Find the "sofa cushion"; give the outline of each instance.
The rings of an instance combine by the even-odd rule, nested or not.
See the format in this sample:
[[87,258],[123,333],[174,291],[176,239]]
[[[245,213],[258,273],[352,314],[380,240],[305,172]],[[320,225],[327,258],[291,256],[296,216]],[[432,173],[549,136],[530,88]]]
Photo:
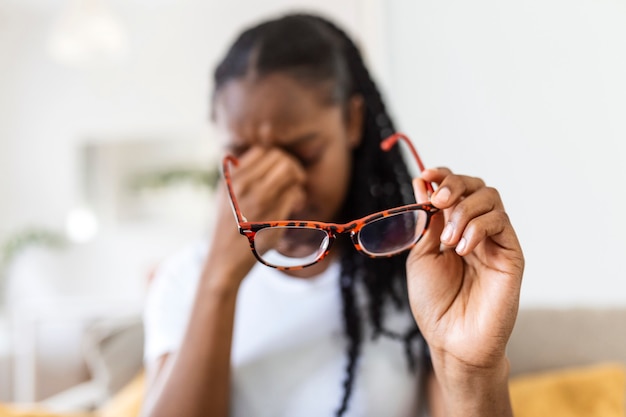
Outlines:
[[626,379],[626,368],[620,364],[604,364],[556,371],[539,373],[513,378],[510,383],[511,400],[515,417],[623,417],[626,413],[624,405],[625,401]]
[[107,397],[114,395],[136,376],[143,367],[143,328],[141,317],[134,316],[124,318],[104,319],[94,322],[87,330],[85,336],[85,357],[88,367],[92,374],[92,380],[98,383],[103,387]]

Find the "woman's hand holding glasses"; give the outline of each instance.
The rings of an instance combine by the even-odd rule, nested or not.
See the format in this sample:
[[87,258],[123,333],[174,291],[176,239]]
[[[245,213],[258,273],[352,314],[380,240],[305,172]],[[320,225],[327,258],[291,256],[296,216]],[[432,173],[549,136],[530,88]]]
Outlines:
[[[507,389],[508,365],[505,354],[506,345],[513,328],[517,312],[524,262],[521,248],[497,190],[485,186],[481,179],[453,174],[448,168],[424,170],[421,179],[414,180],[414,189],[418,203],[429,201],[444,212],[432,217],[430,226],[420,243],[411,250],[407,263],[407,275],[411,308],[414,316],[429,345],[438,379],[448,396],[479,395],[481,383],[499,383],[498,389]],[[424,180],[439,184],[437,191],[429,198]],[[446,391],[446,381],[455,382],[454,389]],[[459,402],[444,401],[449,406]],[[449,408],[449,415],[458,415]],[[491,386],[488,392],[494,392]]]

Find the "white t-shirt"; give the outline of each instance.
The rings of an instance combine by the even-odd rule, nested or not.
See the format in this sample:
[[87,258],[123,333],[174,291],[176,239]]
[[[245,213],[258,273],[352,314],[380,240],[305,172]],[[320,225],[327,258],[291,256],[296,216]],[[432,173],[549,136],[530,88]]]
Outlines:
[[[232,351],[232,377],[231,415],[235,417],[309,417],[333,416],[341,403],[346,361],[346,339],[343,331],[342,304],[338,281],[341,268],[337,262],[317,277],[306,279],[296,279],[258,263],[241,284],[237,300]],[[370,328],[366,325],[351,398],[346,416],[374,416],[401,417],[416,416],[418,397],[417,372],[409,372],[402,343],[381,337],[372,342]],[[145,311],[145,326],[146,336],[145,359],[148,364],[163,354],[176,351],[183,340],[207,249],[207,244],[197,243],[168,260],[160,269],[151,284]],[[385,317],[385,328],[403,332],[410,326],[411,314],[390,308]]]

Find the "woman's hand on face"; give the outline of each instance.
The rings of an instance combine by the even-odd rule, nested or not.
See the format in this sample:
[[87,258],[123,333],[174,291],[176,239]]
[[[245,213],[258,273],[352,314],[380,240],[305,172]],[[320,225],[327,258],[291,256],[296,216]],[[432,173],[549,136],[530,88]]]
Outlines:
[[[239,158],[237,166],[231,166],[231,176],[233,190],[243,216],[250,221],[255,222],[271,220],[284,220],[293,212],[301,209],[306,199],[304,188],[306,177],[305,171],[294,157],[276,148],[252,147]],[[248,240],[238,232],[238,226],[233,214],[225,184],[221,184],[218,194],[218,211],[213,236],[212,251],[209,260],[213,259],[218,263],[234,271],[240,281],[245,277],[256,261],[250,249]]]
[[407,274],[410,303],[413,314],[433,354],[443,358],[447,364],[461,366],[457,369],[493,369],[500,366],[505,358],[505,349],[516,318],[524,261],[520,245],[497,191],[488,187],[478,178],[456,175],[446,168],[424,170],[421,178],[413,182],[418,203],[429,201],[424,181],[436,182],[439,186],[430,201],[444,212],[435,215],[422,241],[412,249],[407,261]]

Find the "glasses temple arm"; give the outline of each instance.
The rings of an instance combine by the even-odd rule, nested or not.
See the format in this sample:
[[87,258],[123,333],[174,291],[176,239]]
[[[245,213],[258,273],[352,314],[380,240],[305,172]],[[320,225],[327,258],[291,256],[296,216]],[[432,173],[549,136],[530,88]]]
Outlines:
[[[416,161],[420,171],[420,173],[424,171],[425,167],[420,158],[415,147],[414,146],[407,136],[401,133],[396,133],[384,139],[381,143],[381,147],[384,151],[388,151],[401,139],[405,141],[408,146],[410,150],[412,155]],[[432,185],[429,181],[425,181],[426,187],[430,194],[435,193]]]
[[227,191],[228,189],[229,199],[233,213],[238,224],[238,226],[243,222],[248,220],[242,215],[232,187],[231,177],[230,172],[230,164],[234,165],[235,167],[239,164],[237,158],[231,155],[227,155],[223,158],[222,165],[222,174],[226,183]]

